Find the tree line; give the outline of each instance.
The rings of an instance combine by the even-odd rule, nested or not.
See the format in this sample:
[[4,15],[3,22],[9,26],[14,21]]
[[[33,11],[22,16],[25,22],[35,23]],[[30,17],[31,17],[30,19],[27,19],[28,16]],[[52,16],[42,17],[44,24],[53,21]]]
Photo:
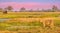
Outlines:
[[[57,6],[53,5],[51,9],[43,10],[45,9],[40,10],[38,9],[34,11],[33,9],[29,10],[25,10],[27,9],[23,7],[19,9],[21,10],[18,11],[23,12],[23,11],[27,12],[25,11],[32,12],[53,12],[60,11]],[[2,12],[6,14],[7,12],[12,11],[13,11],[13,7],[11,6],[7,6],[7,7],[3,9],[4,8],[0,8],[0,12]],[[17,12],[17,11],[16,10],[16,12]]]

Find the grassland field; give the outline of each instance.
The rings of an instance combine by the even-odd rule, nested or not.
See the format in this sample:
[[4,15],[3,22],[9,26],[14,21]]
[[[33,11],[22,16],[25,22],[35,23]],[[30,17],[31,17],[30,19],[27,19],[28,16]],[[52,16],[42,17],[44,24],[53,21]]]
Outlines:
[[[0,20],[0,32],[3,33],[60,33],[60,12],[9,12],[6,14],[2,14],[4,13],[0,12],[0,19],[9,19],[2,22]],[[43,19],[50,18],[54,20],[54,26],[56,26],[52,29],[48,28],[43,28],[43,26],[42,22],[40,22],[41,19],[43,22]],[[24,26],[25,26],[25,27],[24,28]]]

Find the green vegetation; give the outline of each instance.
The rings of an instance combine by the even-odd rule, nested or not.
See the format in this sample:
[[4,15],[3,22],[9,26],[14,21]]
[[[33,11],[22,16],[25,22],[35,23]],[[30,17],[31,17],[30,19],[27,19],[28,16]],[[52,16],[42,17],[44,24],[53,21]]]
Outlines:
[[[22,30],[31,31],[32,31],[36,33],[38,32],[41,33],[45,33],[45,31],[48,33],[48,32],[52,33],[50,32],[53,31],[55,33],[55,31],[60,30],[59,26],[60,28],[60,12],[8,12],[8,14],[4,14],[0,13],[0,18],[5,18],[12,19],[8,21],[8,20],[1,22],[0,20],[0,31],[8,30],[9,31],[14,31],[15,33],[15,31],[19,33],[20,33],[19,29],[20,30],[24,31]],[[19,18],[24,18],[21,20],[24,20],[25,17],[26,19],[29,18],[52,18],[50,17],[55,18],[54,21],[55,29],[50,29],[48,30],[47,28],[43,28],[43,23],[39,21],[33,20],[35,21],[29,22],[31,21],[27,22],[29,21],[25,22],[27,21],[20,21]],[[16,19],[15,21],[15,18],[18,18],[18,20]],[[24,26],[26,27],[23,27]],[[36,28],[36,26],[37,26],[37,27]],[[30,33],[30,32],[29,31],[29,33]]]
[[60,13],[58,12],[8,12],[8,14],[4,14],[0,13],[0,18],[40,18],[51,17],[59,17],[60,15]]
[[0,22],[0,30],[3,29],[5,29],[12,26],[42,26],[42,23],[38,22],[26,22],[28,23],[24,22],[25,23],[21,22],[10,22],[12,23],[4,22]]
[[55,25],[56,26],[60,27],[60,20],[56,20],[54,21]]

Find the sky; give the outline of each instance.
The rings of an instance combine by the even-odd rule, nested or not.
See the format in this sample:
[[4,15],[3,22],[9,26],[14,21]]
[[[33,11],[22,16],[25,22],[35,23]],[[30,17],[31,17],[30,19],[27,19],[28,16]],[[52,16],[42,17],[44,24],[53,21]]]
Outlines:
[[0,0],[0,8],[6,8],[7,6],[11,6],[15,9],[13,10],[18,10],[22,7],[25,7],[27,9],[38,9],[36,8],[43,9],[51,9],[53,5],[56,5],[60,10],[60,0]]

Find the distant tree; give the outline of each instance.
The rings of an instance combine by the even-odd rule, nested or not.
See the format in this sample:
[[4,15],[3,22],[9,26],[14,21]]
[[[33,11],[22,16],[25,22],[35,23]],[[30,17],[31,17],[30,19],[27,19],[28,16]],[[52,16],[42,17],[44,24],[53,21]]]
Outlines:
[[47,9],[47,12],[52,12],[51,9]]
[[39,8],[37,8],[36,11],[39,12],[40,12]]
[[5,8],[3,12],[3,14],[7,14],[7,8]]
[[4,11],[2,10],[4,9],[0,8],[0,12]]
[[58,10],[57,6],[53,5],[52,10],[54,12]]
[[33,9],[30,9],[29,12],[33,12]]
[[25,11],[26,10],[23,6],[20,10],[21,11]]
[[13,10],[12,6],[8,6],[7,9],[8,11],[12,11]]
[[41,9],[41,12],[46,12],[45,9]]

